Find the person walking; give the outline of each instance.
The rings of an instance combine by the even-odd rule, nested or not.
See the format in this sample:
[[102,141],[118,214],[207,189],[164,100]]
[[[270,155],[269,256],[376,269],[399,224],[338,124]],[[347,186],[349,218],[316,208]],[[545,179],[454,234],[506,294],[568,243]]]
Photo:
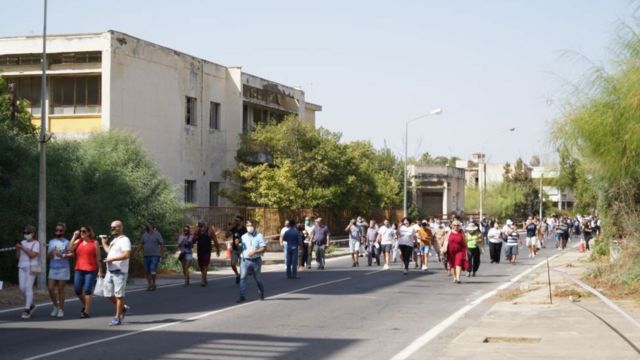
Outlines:
[[492,228],[490,229],[488,234],[489,250],[490,254],[491,264],[499,264],[500,260],[503,242],[503,234],[501,230],[497,221],[495,221]]
[[311,235],[313,244],[316,248],[316,262],[318,265],[318,269],[323,270],[325,267],[325,248],[329,246],[330,240],[330,233],[328,227],[323,223],[323,219],[319,216],[317,219]]
[[426,221],[422,221],[421,227],[417,232],[417,237],[419,241],[419,255],[421,259],[422,269],[424,271],[428,271],[429,260],[430,252],[432,246],[433,240],[433,234],[429,225]]
[[401,254],[404,268],[403,269],[403,274],[406,275],[408,274],[409,265],[412,255],[414,247],[416,240],[416,232],[414,227],[412,226],[408,217],[404,217],[398,230],[398,244]]
[[583,220],[582,227],[582,231],[584,242],[585,242],[586,250],[590,250],[590,240],[592,239],[593,235],[593,229],[591,225],[591,218],[587,218]]
[[91,310],[93,298],[93,292],[97,277],[103,277],[104,275],[101,259],[100,248],[91,227],[87,226],[80,226],[80,229],[75,231],[70,242],[69,250],[75,254],[74,281],[74,291],[82,304],[82,308],[80,314],[80,318],[89,318]]
[[360,244],[362,236],[362,230],[361,226],[357,224],[356,219],[351,219],[344,231],[348,233],[349,239],[349,247],[351,255],[352,261],[352,267],[356,267],[359,266],[359,258]]
[[286,269],[286,275],[288,279],[292,279],[297,278],[298,252],[300,247],[301,241],[300,234],[296,226],[295,221],[289,220],[287,230],[283,235],[284,242],[286,243],[286,263],[285,261]]
[[520,240],[518,231],[515,225],[513,223],[509,228],[506,234],[507,237],[507,241],[505,245],[505,256],[508,261],[513,265],[515,265],[516,260],[519,253]]
[[258,295],[260,300],[264,300],[265,293],[264,286],[261,275],[261,270],[262,256],[266,250],[266,243],[263,236],[255,227],[253,222],[248,220],[246,224],[247,233],[242,236],[240,245],[241,251],[241,271],[239,288],[240,296],[236,303],[241,303],[246,301],[246,278],[250,272],[256,281],[258,288]]
[[47,251],[47,259],[49,259],[49,270],[47,284],[48,293],[52,302],[53,308],[49,316],[61,318],[64,317],[65,289],[66,282],[70,280],[70,269],[69,258],[73,256],[69,249],[69,240],[64,237],[66,229],[66,225],[62,223],[57,223],[55,229],[55,237],[49,240]]
[[297,224],[297,228],[299,236],[299,242],[300,244],[298,264],[299,270],[301,270],[305,268],[310,259],[309,253],[310,235],[307,231],[304,224]]
[[212,247],[212,242],[215,247],[217,256],[218,258],[220,255],[220,249],[215,232],[209,228],[204,220],[199,220],[195,234],[193,238],[194,244],[197,244],[197,258],[201,276],[201,287],[207,286],[208,282],[207,276],[211,257]]
[[528,249],[529,253],[528,257],[533,259],[536,255],[537,251],[537,226],[534,222],[532,216],[529,216],[527,220],[525,225],[526,235],[526,245]]
[[286,220],[283,225],[283,226],[280,231],[279,241],[280,245],[283,250],[284,261],[285,263],[285,269],[287,266],[287,246],[286,241],[284,238],[284,233],[290,229],[289,224],[291,220]]
[[311,235],[314,228],[314,222],[313,222],[311,217],[305,217],[305,221],[304,226],[306,232],[307,250],[307,258],[306,265],[307,269],[311,269],[312,254],[313,248],[314,247],[313,240]]
[[367,255],[368,262],[368,266],[372,266],[373,259],[377,260],[375,265],[380,266],[380,245],[378,239],[378,226],[374,220],[370,220],[366,235],[368,252]]
[[15,245],[16,249],[16,258],[18,262],[19,288],[25,300],[25,308],[21,315],[22,319],[30,319],[35,309],[35,305],[33,299],[33,289],[35,278],[39,275],[42,270],[39,256],[40,252],[40,245],[36,238],[36,228],[31,225],[26,225],[23,233],[24,239],[19,242]]
[[236,276],[235,281],[238,285],[240,281],[240,274],[239,270],[240,262],[240,255],[241,251],[239,243],[240,245],[241,237],[248,231],[244,225],[244,218],[240,216],[236,216],[234,219],[234,226],[230,230],[232,235],[231,262],[231,266],[232,270]]
[[385,219],[383,222],[383,226],[379,228],[377,241],[380,245],[381,251],[383,255],[384,259],[384,263],[383,270],[389,270],[389,261],[390,255],[395,238],[396,234],[395,230],[390,224],[389,220]]
[[469,266],[467,270],[468,271],[467,276],[470,277],[470,276],[475,277],[480,265],[481,251],[479,245],[483,244],[482,243],[482,234],[480,233],[477,225],[473,223],[469,223],[469,224],[466,228],[467,233],[466,238],[467,250]]
[[437,227],[435,231],[435,239],[438,246],[438,258],[443,260],[442,262],[445,270],[449,272],[448,261],[446,256],[446,252],[444,247],[446,240],[448,232],[445,227],[445,224],[439,221],[437,223]]
[[111,300],[115,305],[115,315],[110,324],[113,326],[121,325],[129,308],[125,303],[126,288],[129,266],[129,260],[131,252],[131,242],[129,238],[124,235],[124,225],[122,221],[116,220],[111,223],[111,230],[112,240],[108,244],[106,235],[100,235],[102,244],[107,256],[104,261],[107,265],[107,270],[104,281],[103,295]]
[[189,224],[185,224],[183,228],[183,232],[178,236],[177,243],[178,248],[180,252],[178,258],[181,264],[184,280],[184,285],[182,285],[186,287],[190,285],[190,267],[192,263],[193,259],[193,236],[191,233],[191,228]]
[[458,284],[462,283],[460,282],[461,271],[468,269],[467,250],[467,244],[465,240],[465,236],[462,230],[462,223],[458,220],[454,220],[451,226],[451,230],[446,239],[443,250],[446,254],[453,277],[453,281]]
[[137,254],[143,250],[144,255],[143,260],[145,277],[148,284],[147,291],[152,291],[156,290],[156,279],[157,269],[164,253],[164,241],[161,234],[155,230],[155,223],[151,220],[147,220],[145,227],[145,230],[141,237],[141,240],[135,251]]

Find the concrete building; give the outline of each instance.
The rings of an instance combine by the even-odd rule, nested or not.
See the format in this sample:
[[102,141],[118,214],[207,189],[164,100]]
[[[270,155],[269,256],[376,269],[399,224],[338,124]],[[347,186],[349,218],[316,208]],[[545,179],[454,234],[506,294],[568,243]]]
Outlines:
[[[272,119],[281,120],[290,113],[315,124],[315,113],[321,110],[321,106],[306,102],[304,91],[242,72],[240,67],[227,67],[115,31],[98,33],[47,36],[48,71],[48,130],[58,137],[83,138],[92,132],[116,129],[129,131],[138,135],[163,174],[180,187],[180,197],[198,206],[212,206],[227,205],[217,195],[220,188],[233,185],[224,182],[223,171],[233,167],[241,133],[252,129],[254,124]],[[40,91],[42,36],[26,36],[20,37],[0,38],[0,75],[16,85],[18,97],[31,101],[35,124],[40,124]]]
[[[576,202],[575,194],[569,189],[562,190],[553,186],[544,185],[544,180],[543,183],[543,191],[548,200],[552,202],[554,207],[560,210],[573,210]],[[559,173],[557,169],[553,166],[537,166],[532,168],[532,178],[536,184],[539,184],[540,179],[552,179],[558,177]]]
[[457,168],[445,166],[422,166],[408,165],[408,172],[409,183],[411,187],[412,204],[423,211],[428,216],[435,216],[445,218],[449,218],[452,213],[459,214],[464,211],[465,170]]

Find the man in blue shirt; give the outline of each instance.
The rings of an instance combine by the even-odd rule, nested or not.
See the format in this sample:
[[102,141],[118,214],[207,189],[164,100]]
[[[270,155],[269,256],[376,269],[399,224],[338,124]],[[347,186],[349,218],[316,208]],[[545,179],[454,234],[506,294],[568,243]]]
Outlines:
[[241,303],[246,301],[246,278],[251,270],[256,281],[259,291],[258,293],[260,300],[264,300],[264,287],[261,276],[261,262],[262,255],[266,250],[266,243],[262,234],[257,231],[252,221],[247,221],[246,224],[247,233],[242,235],[240,244],[241,254],[241,261],[240,282],[239,286],[240,296],[236,303]]
[[300,234],[296,227],[295,221],[289,219],[288,224],[288,229],[283,235],[283,239],[286,244],[286,274],[288,279],[292,279],[297,278],[298,248],[300,244]]

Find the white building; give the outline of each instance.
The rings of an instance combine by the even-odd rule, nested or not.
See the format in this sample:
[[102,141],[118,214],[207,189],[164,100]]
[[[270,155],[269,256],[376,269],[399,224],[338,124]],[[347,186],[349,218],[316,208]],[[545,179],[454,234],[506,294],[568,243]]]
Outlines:
[[[219,188],[226,186],[223,171],[235,166],[235,157],[239,142],[239,134],[252,128],[253,124],[271,119],[282,120],[286,114],[294,114],[315,125],[315,114],[322,107],[306,102],[304,91],[242,72],[239,67],[227,67],[115,31],[99,33],[48,36],[47,40],[49,104],[48,130],[58,136],[83,138],[92,132],[119,129],[130,131],[138,135],[164,175],[181,187],[180,193],[185,201],[201,206],[226,205],[217,195]],[[17,87],[18,96],[31,101],[35,124],[39,124],[42,36],[26,36],[20,37],[0,38],[0,74]]]
[[412,203],[424,212],[426,216],[433,216],[447,218],[452,214],[460,215],[464,210],[465,170],[453,167],[443,166],[422,166],[408,165],[408,177],[411,188]]
[[[560,210],[568,210],[574,208],[576,200],[574,193],[569,189],[562,190],[553,186],[544,185],[544,180],[543,182],[543,192],[552,203],[554,207]],[[539,184],[541,177],[544,179],[552,179],[559,176],[558,170],[553,166],[537,166],[532,168],[532,178],[536,184]]]

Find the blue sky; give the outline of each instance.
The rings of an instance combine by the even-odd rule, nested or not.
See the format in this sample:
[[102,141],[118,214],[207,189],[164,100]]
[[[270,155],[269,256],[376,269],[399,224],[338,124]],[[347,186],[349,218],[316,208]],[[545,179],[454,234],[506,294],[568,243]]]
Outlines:
[[[443,107],[443,114],[410,124],[409,156],[418,155],[426,151],[436,155],[467,157],[475,151],[485,151],[490,161],[512,161],[519,156],[528,161],[532,154],[542,154],[543,159],[552,159],[548,139],[550,124],[561,115],[561,108],[568,95],[567,84],[576,81],[589,64],[562,53],[578,53],[597,63],[606,63],[620,23],[627,22],[637,4],[627,0],[530,0],[351,1],[345,0],[302,1],[107,0],[101,1],[49,0],[48,33],[97,32],[114,29],[228,66],[242,66],[245,71],[289,85],[303,87],[309,101],[323,105],[324,110],[317,116],[318,125],[342,133],[344,141],[369,140],[377,147],[387,146],[399,154],[403,151],[404,121]],[[0,26],[0,36],[40,34],[42,30],[42,0],[12,1],[12,16],[4,18]]]

